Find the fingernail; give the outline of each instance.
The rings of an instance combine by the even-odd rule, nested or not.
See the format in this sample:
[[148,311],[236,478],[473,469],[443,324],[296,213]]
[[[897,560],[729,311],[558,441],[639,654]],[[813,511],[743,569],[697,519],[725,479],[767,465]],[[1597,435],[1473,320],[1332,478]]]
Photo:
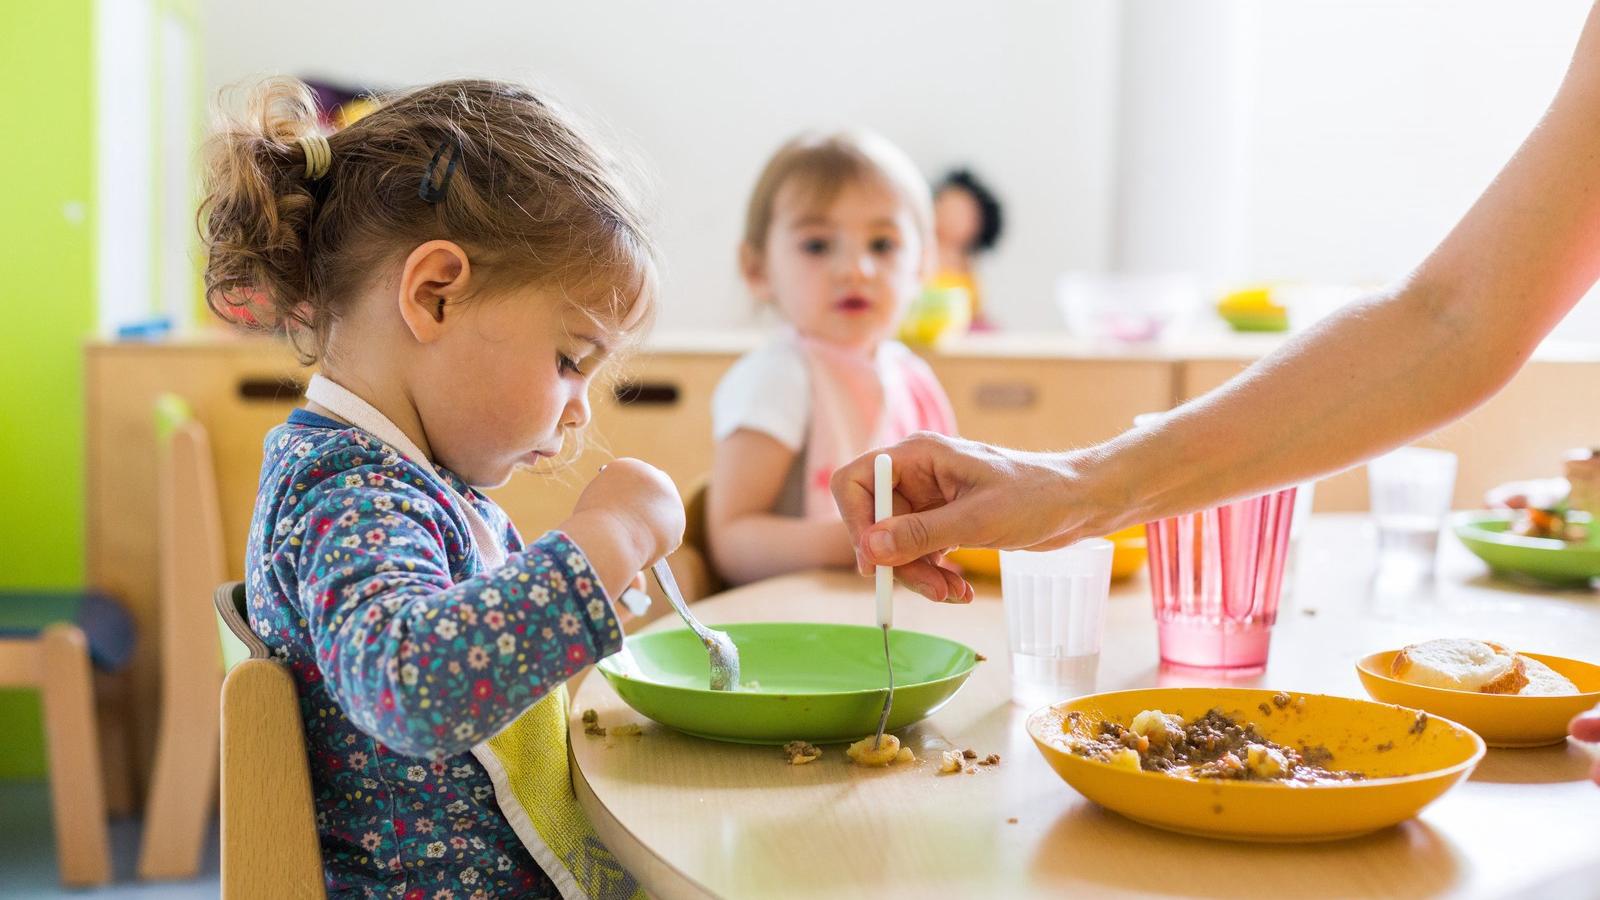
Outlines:
[[893,535],[887,531],[879,531],[868,535],[868,546],[874,557],[882,559],[891,555],[895,552],[895,543]]

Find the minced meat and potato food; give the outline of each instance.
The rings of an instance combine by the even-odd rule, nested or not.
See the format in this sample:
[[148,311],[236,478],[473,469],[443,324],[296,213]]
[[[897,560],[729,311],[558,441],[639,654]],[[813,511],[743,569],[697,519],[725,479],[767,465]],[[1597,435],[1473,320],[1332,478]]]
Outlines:
[[1291,748],[1266,739],[1253,726],[1214,709],[1185,724],[1179,716],[1155,710],[1142,711],[1126,726],[1109,720],[1100,722],[1094,735],[1082,734],[1088,729],[1081,712],[1072,711],[1064,723],[1064,747],[1076,755],[1130,770],[1162,773],[1181,778],[1280,782],[1308,784],[1362,780],[1362,773],[1325,768],[1332,755],[1323,747]]

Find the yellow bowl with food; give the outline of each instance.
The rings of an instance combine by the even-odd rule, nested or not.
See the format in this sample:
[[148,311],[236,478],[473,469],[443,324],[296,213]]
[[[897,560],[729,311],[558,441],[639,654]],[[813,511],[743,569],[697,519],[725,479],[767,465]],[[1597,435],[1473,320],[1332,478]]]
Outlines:
[[1394,661],[1401,651],[1391,650],[1368,655],[1357,662],[1358,674],[1367,692],[1376,700],[1417,708],[1457,721],[1479,734],[1490,747],[1517,748],[1542,746],[1564,742],[1571,718],[1600,704],[1600,665],[1573,659],[1539,654],[1522,654],[1569,680],[1576,689],[1575,693],[1536,695],[1513,693],[1486,693],[1415,683],[1394,676]]
[[1042,755],[1061,778],[1093,802],[1141,823],[1187,834],[1243,841],[1302,842],[1350,838],[1406,821],[1470,774],[1486,750],[1482,738],[1454,722],[1412,709],[1350,698],[1252,689],[1166,688],[1092,694],[1034,712],[1026,727]]
[[[1113,543],[1113,554],[1111,567],[1111,580],[1116,581],[1131,577],[1146,563],[1147,548],[1144,525],[1130,527],[1106,536]],[[990,578],[1000,578],[999,550],[983,548],[959,548],[946,554],[946,559],[959,566],[966,575]]]

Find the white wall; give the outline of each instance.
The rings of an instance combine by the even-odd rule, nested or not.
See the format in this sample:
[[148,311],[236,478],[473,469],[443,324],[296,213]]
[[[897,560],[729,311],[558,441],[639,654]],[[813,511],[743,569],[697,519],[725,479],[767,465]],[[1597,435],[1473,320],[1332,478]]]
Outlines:
[[[1545,0],[1511,4],[1500,0],[1406,0],[1402,2],[1350,2],[1342,0],[1260,4],[1258,76],[1254,98],[1248,247],[1252,268],[1262,275],[1345,281],[1385,281],[1405,274],[1445,235],[1532,129],[1559,85],[1590,6],[1589,0]],[[1591,294],[1557,333],[1600,339],[1600,301]]]
[[533,80],[592,118],[602,119],[652,170],[670,294],[660,321],[664,327],[718,326],[748,322],[752,309],[737,280],[733,259],[745,198],[765,157],[790,135],[808,128],[873,127],[904,147],[932,178],[952,164],[972,164],[1006,199],[1009,234],[992,262],[987,285],[998,314],[1009,320],[1053,321],[1049,296],[1060,268],[1100,267],[1106,260],[1110,191],[1111,101],[1116,19],[1114,0],[982,5],[951,0],[815,0],[806,4],[727,2],[496,3],[485,0],[356,2],[209,0],[202,9],[206,84],[212,88],[260,73],[314,74],[378,85],[405,85],[467,74]]
[[[612,129],[652,170],[671,293],[662,318],[666,327],[742,325],[752,313],[734,274],[733,251],[745,194],[767,152],[801,128],[871,125],[902,145],[930,175],[967,162],[995,183],[1007,203],[1008,235],[985,269],[990,306],[1005,325],[1034,328],[1057,325],[1051,294],[1056,273],[1069,269],[1199,267],[1238,277],[1377,283],[1404,274],[1448,230],[1535,122],[1560,79],[1589,0],[1294,0],[1073,0],[1065,3],[817,0],[808,4],[623,0],[595,4],[411,0],[345,2],[204,0],[205,83],[211,88],[259,73],[317,74],[379,85],[401,85],[466,74],[535,80]],[[1600,301],[1582,304],[1566,328],[1600,338]]]

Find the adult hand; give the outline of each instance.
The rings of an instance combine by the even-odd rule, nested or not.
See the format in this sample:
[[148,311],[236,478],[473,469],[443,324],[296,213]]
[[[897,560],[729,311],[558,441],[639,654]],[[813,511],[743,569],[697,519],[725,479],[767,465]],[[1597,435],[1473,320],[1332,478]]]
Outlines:
[[[1065,455],[1010,450],[923,431],[885,450],[867,453],[835,471],[831,488],[855,550],[858,569],[867,575],[875,565],[892,565],[900,581],[933,601],[966,602],[972,598],[971,586],[943,562],[943,553],[960,546],[1011,549],[1052,549],[1086,536],[1087,515],[1074,508],[1072,501],[1074,461]],[[881,451],[892,458],[896,515],[874,525],[874,457]]]

